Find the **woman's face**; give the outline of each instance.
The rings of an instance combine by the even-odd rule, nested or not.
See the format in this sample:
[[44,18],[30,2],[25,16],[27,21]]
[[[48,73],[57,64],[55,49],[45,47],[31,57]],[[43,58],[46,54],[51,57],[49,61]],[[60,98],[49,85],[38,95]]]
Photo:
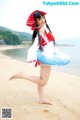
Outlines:
[[37,21],[38,26],[44,26],[45,24],[45,19],[42,15],[40,19],[37,18],[36,23]]

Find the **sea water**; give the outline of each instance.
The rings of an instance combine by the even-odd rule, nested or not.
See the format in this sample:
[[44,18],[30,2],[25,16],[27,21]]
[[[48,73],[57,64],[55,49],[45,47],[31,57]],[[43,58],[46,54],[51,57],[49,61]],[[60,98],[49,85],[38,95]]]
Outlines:
[[[71,61],[68,65],[62,66],[52,66],[52,69],[60,72],[64,72],[70,74],[78,76],[80,76],[80,38],[73,38],[75,39],[61,40],[56,40],[57,46],[60,51],[65,53],[69,55],[71,60]],[[25,47],[27,48],[19,48],[21,49],[17,48],[19,49],[6,50],[2,52],[2,53],[12,57],[16,59],[22,60],[22,61],[26,62],[27,58],[27,52],[30,46]]]

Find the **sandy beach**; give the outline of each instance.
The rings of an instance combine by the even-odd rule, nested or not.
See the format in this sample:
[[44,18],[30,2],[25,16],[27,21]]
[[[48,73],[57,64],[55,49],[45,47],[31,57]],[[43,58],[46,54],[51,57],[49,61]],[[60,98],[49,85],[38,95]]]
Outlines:
[[[39,76],[39,68],[29,67],[26,62],[20,61],[4,55],[0,53],[0,111],[2,107],[9,107],[13,109],[13,119],[11,120],[80,120],[80,77],[74,76],[67,74],[54,71],[51,71],[51,73],[48,84],[45,87],[45,94],[47,98],[51,101],[52,101],[53,105],[38,104],[37,99],[38,101],[37,85],[28,81],[28,80],[19,79],[11,81],[9,81],[9,79],[12,75],[21,71],[25,72],[25,73]],[[18,46],[14,47],[14,46],[9,47],[9,46],[6,47],[4,46],[0,47],[0,51],[2,50],[9,49],[13,49],[17,47],[18,49]]]

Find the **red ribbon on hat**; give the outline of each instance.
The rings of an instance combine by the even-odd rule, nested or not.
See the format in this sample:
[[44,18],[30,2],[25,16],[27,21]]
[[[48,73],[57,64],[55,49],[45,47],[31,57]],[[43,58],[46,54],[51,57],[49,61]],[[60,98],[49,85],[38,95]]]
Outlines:
[[30,14],[26,23],[27,26],[31,27],[31,30],[34,30],[36,26],[36,24],[34,20],[34,17],[33,16],[35,12],[41,12],[42,15],[46,15],[47,13],[44,12],[39,10],[36,10],[34,11]]

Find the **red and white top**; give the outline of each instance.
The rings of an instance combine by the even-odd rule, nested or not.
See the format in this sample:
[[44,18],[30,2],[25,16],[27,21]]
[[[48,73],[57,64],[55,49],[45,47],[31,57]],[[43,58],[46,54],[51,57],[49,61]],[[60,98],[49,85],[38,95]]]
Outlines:
[[[53,42],[54,38],[49,31],[45,25],[44,27],[43,27],[45,31],[45,35],[41,32],[39,32],[41,40],[41,45],[43,49],[43,53],[45,56],[49,56],[49,57],[53,56],[54,49]],[[27,61],[29,65],[32,65],[36,67],[38,65],[40,65],[40,63],[37,59],[37,51],[39,48],[38,35],[35,39],[35,40],[32,46],[29,48],[27,57]]]

